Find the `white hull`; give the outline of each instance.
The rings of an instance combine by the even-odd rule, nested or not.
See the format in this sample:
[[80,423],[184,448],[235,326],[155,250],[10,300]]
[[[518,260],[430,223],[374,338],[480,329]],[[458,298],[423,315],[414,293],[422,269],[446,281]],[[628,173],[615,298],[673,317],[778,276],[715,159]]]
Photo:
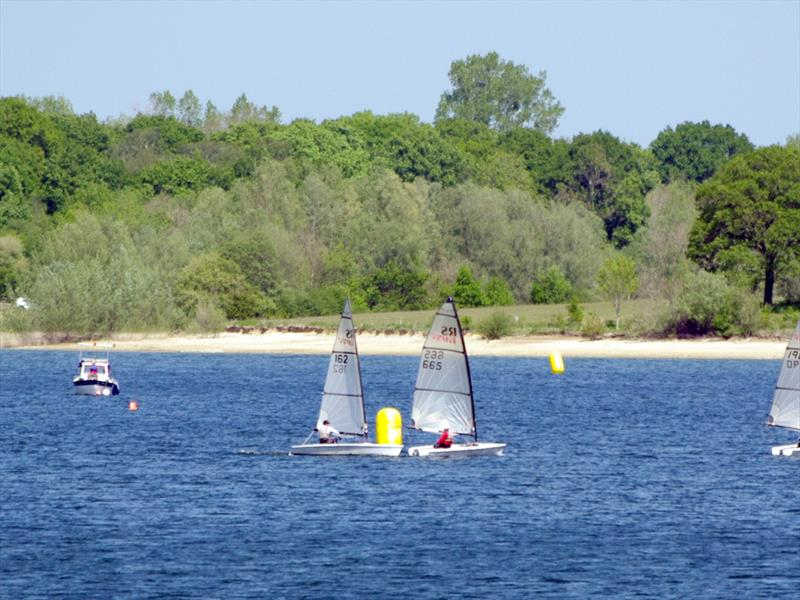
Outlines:
[[800,445],[796,444],[790,444],[792,445],[776,446],[771,448],[772,455],[777,456],[783,456],[792,457],[792,456],[800,458]]
[[331,444],[304,444],[291,447],[290,455],[334,456],[380,456],[395,457],[399,456],[403,446],[402,445],[380,444],[365,442],[361,443],[341,443]]
[[115,391],[119,393],[118,388],[109,384],[84,384],[82,385],[75,385],[74,387],[76,395],[105,396],[109,396],[114,395]]
[[487,456],[491,455],[498,456],[502,455],[507,444],[501,443],[493,443],[479,442],[475,443],[454,444],[449,448],[435,448],[431,445],[410,447],[408,451],[409,456],[418,457],[441,457],[443,458],[467,456]]

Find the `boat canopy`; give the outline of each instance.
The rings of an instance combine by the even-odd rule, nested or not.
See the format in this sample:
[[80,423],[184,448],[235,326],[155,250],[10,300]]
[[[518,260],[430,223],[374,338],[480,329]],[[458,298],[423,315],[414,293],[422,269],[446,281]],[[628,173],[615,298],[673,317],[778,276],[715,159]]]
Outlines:
[[355,328],[353,323],[351,306],[348,298],[345,302],[327,372],[317,426],[319,428],[326,419],[342,434],[367,436],[367,427]]
[[800,431],[800,322],[799,320],[796,329],[787,346],[778,379],[776,385],[768,421],[769,425],[777,426]]
[[453,301],[450,297],[438,311],[424,344],[414,392],[411,418],[413,428],[430,432],[439,432],[447,428],[453,433],[477,437],[475,428],[473,393],[467,355],[465,349],[461,327]]

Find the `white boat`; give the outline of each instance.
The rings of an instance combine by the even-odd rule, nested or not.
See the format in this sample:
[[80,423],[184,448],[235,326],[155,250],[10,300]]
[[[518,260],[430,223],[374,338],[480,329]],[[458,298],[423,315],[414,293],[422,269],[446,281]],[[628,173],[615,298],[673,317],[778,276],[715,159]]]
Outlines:
[[[350,302],[346,300],[331,355],[316,427],[302,444],[291,446],[290,455],[341,456],[399,456],[402,449],[402,444],[379,444],[369,442],[359,358]],[[324,422],[328,421],[342,436],[344,441],[332,443],[311,442]]]
[[[118,395],[120,391],[119,383],[111,374],[111,366],[107,351],[104,358],[84,356],[82,349],[79,356],[79,374],[72,380],[76,394],[82,395],[105,396]],[[101,347],[111,348],[114,344],[81,343],[82,346]]]
[[[787,345],[780,372],[777,380],[767,425],[781,427],[800,432],[800,321],[798,321],[796,328]],[[800,457],[800,440],[794,444],[772,447],[772,454],[778,456],[791,456]]]
[[411,419],[411,428],[427,432],[441,434],[446,428],[454,435],[468,436],[472,439],[465,442],[455,442],[449,447],[434,448],[434,444],[410,447],[408,455],[423,457],[427,456],[448,457],[486,455],[501,455],[506,447],[506,443],[495,443],[479,442],[475,416],[475,407],[469,363],[460,322],[453,299],[449,297],[436,314],[430,331],[424,344],[414,392]]

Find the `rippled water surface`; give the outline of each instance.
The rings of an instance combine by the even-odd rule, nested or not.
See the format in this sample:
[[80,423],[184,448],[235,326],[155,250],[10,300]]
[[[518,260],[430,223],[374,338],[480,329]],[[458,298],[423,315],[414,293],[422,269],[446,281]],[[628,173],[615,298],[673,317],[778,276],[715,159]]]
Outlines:
[[[794,441],[789,432],[764,428],[779,361],[694,361],[569,359],[564,376],[551,376],[545,359],[474,358],[472,365],[482,440],[509,442],[506,456],[452,460],[289,457],[287,448],[304,440],[315,420],[328,357],[252,355],[111,354],[123,394],[111,398],[75,397],[71,384],[77,353],[1,350],[0,359],[0,598],[584,598],[590,596],[664,598],[799,598],[800,587],[800,460],[771,457],[770,445]],[[397,406],[407,421],[417,359],[367,356],[361,360],[370,416],[383,406]],[[431,438],[408,432],[405,441],[423,443]],[[137,413],[127,410],[131,398],[140,402]]]

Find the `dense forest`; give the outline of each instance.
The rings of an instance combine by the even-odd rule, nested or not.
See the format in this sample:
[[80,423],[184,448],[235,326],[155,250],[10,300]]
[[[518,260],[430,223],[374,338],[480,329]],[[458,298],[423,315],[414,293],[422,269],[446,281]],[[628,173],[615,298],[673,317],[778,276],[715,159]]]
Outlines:
[[[227,112],[199,99],[190,89],[177,99],[170,91],[153,92],[148,113],[101,122],[92,114],[75,114],[67,98],[0,97],[0,296],[4,328],[87,334],[142,330],[214,330],[229,322],[336,313],[347,295],[360,311],[410,310],[434,306],[450,293],[464,306],[584,302],[608,298],[617,304],[631,297],[658,299],[668,309],[653,316],[646,329],[666,333],[743,335],[754,331],[764,314],[800,304],[800,135],[790,136],[785,145],[759,148],[730,126],[703,121],[665,127],[646,149],[601,130],[560,140],[551,136],[564,109],[546,87],[546,77],[491,53],[453,62],[449,75],[452,88],[441,95],[433,125],[412,114],[376,115],[368,111],[318,123],[305,119],[283,124],[278,108],[255,105],[243,93]],[[24,297],[31,310],[12,307],[17,297]]]

